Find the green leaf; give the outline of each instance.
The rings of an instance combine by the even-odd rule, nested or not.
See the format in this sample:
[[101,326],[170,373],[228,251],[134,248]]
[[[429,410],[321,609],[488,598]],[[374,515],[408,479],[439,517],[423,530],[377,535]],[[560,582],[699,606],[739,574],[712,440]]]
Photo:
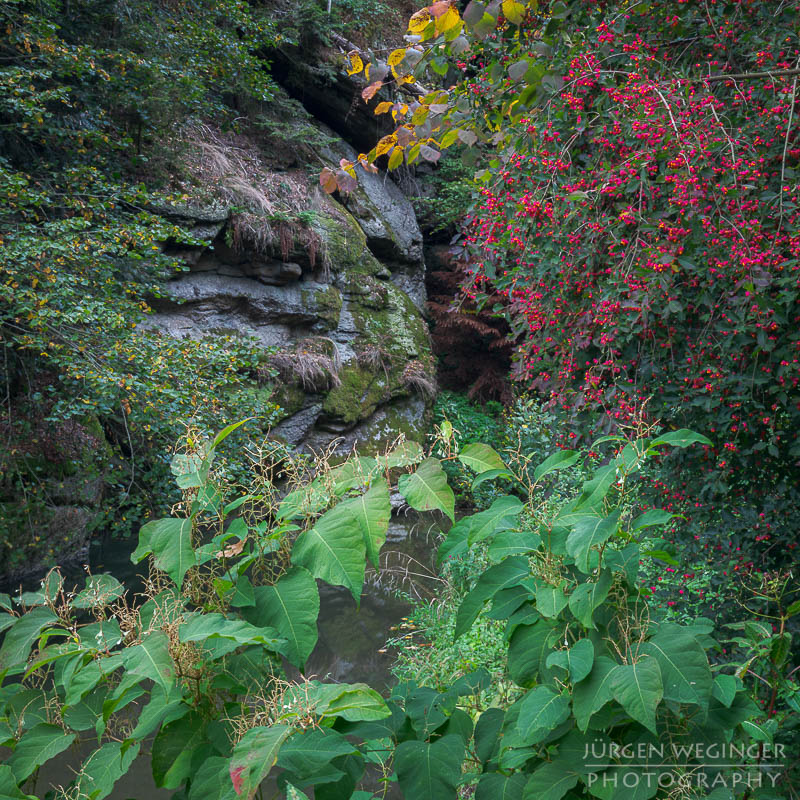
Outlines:
[[85,587],[71,602],[72,607],[79,609],[93,608],[109,604],[123,595],[125,590],[122,584],[113,576],[109,574],[100,574],[87,577]]
[[255,418],[249,417],[234,423],[230,424],[221,430],[215,437],[212,443],[212,449],[214,449],[232,433],[247,422]]
[[151,691],[149,700],[140,713],[136,726],[130,735],[131,739],[142,740],[154,732],[159,725],[172,722],[189,712],[190,706],[183,702],[181,691],[179,687],[173,687],[172,691],[167,694],[159,685],[155,685]]
[[631,524],[630,532],[634,533],[647,527],[660,526],[665,524],[675,517],[680,516],[661,509],[650,509],[636,518]]
[[17,619],[5,634],[0,652],[0,676],[13,666],[22,666],[26,661],[32,645],[39,637],[43,629],[57,622],[59,618],[46,607],[36,607]]
[[516,518],[524,507],[518,498],[511,496],[501,496],[493,501],[492,505],[486,510],[472,516],[469,528],[468,543],[471,546],[488,538],[499,532],[514,527],[517,523]]
[[533,625],[519,625],[511,636],[508,653],[508,671],[513,681],[521,686],[529,685],[546,665],[545,659],[552,646],[552,640],[557,630],[555,624],[548,620],[541,620]]
[[577,521],[568,536],[566,544],[567,551],[575,560],[576,566],[584,573],[589,573],[589,554],[591,549],[606,542],[617,530],[619,518],[621,511],[617,510],[607,517],[589,516]]
[[649,444],[649,448],[653,448],[662,445],[668,445],[681,448],[685,448],[695,443],[711,446],[712,442],[708,438],[688,429],[680,429],[660,436],[653,440]]
[[126,648],[122,653],[122,660],[127,673],[153,680],[161,686],[168,693],[175,680],[174,667],[169,651],[167,634],[162,631],[153,631],[145,637],[139,645]]
[[607,569],[599,574],[597,581],[583,583],[577,587],[569,597],[569,608],[575,618],[588,628],[594,628],[593,616],[594,610],[601,605],[609,593],[612,583],[612,575]]
[[288,738],[281,747],[277,762],[277,766],[290,771],[296,777],[300,779],[301,785],[312,782],[313,777],[327,767],[334,758],[358,752],[354,745],[346,740],[341,734],[326,728],[314,728],[294,734]]
[[519,773],[508,776],[498,773],[486,773],[481,776],[474,796],[475,800],[518,800],[522,795],[527,779],[526,775]]
[[200,714],[194,711],[169,724],[162,726],[152,745],[152,766],[153,776],[157,786],[172,789],[180,788],[193,773],[193,759],[197,751],[206,740],[207,724]]
[[462,518],[451,527],[437,552],[437,565],[441,565],[444,560],[450,558],[456,558],[462,555],[468,551],[468,537],[472,524],[473,516]]
[[346,506],[340,504],[324,514],[317,521],[313,528],[303,533],[296,539],[292,551],[292,563],[298,566],[305,567],[313,576],[333,585],[340,585],[349,589],[357,604],[360,602],[364,578],[366,553],[364,537],[360,523]]
[[677,632],[673,630],[656,633],[653,638],[641,645],[639,652],[652,655],[659,665],[663,684],[663,696],[665,700],[696,705],[707,711],[712,690],[712,675],[705,651],[690,632]]
[[538,481],[544,476],[553,472],[565,469],[575,464],[580,459],[580,453],[572,450],[561,450],[551,455],[534,470],[534,480]]
[[661,671],[658,663],[654,657],[648,657],[631,664],[616,665],[611,676],[611,686],[614,697],[631,717],[656,734],[655,716],[657,707],[663,696],[663,687]]
[[387,468],[407,467],[420,462],[424,457],[424,452],[422,447],[419,443],[409,440],[404,440],[385,456],[385,464]]
[[721,704],[727,708],[731,706],[738,690],[739,685],[739,681],[734,675],[721,674],[717,674],[714,679],[712,690],[712,694]]
[[379,552],[385,541],[391,514],[391,505],[389,491],[385,480],[379,478],[366,493],[346,501],[342,505],[351,513],[358,524],[362,533],[366,550],[366,555],[375,567],[379,567]]
[[462,602],[457,613],[455,629],[455,639],[459,637],[471,627],[486,602],[502,589],[516,585],[530,574],[530,570],[527,558],[520,556],[515,556],[487,569],[478,580],[475,586],[466,596]]
[[498,453],[491,446],[481,443],[474,443],[466,446],[458,453],[458,458],[463,464],[479,474],[492,470],[507,470],[507,467]]
[[532,774],[527,783],[522,796],[523,800],[560,800],[571,789],[577,784],[579,777],[568,762],[558,760],[543,764]]
[[542,581],[537,581],[537,585],[535,599],[537,611],[544,617],[549,618],[556,617],[566,607],[568,600],[566,596],[560,587],[553,586]]
[[138,563],[149,554],[153,553],[155,566],[169,575],[176,585],[180,587],[187,570],[197,562],[191,543],[192,531],[192,523],[191,519],[165,518],[147,523],[140,529],[138,546],[131,556],[132,563]]
[[373,689],[363,683],[345,684],[323,684],[312,682],[300,690],[302,698],[314,706],[315,713],[322,717],[340,717],[348,721],[370,721],[383,719],[392,713],[381,696]]
[[539,742],[550,732],[567,719],[570,713],[570,707],[569,700],[564,696],[556,693],[546,686],[537,686],[526,694],[521,701],[516,730],[525,744],[535,744]]
[[465,752],[465,746],[460,736],[449,734],[430,744],[419,741],[406,741],[399,744],[395,752],[394,764],[399,784],[404,796],[416,800],[456,800],[456,790],[461,778],[461,767]]
[[65,734],[64,730],[59,726],[46,723],[39,723],[26,732],[17,743],[12,754],[8,757],[5,763],[12,770],[17,782],[23,782],[33,774],[36,770],[50,759],[67,749],[75,739],[75,734]]
[[541,538],[537,533],[527,530],[501,532],[496,535],[489,546],[488,553],[490,561],[497,562],[511,556],[529,553],[538,549],[541,544]]
[[401,476],[398,481],[398,489],[412,507],[417,511],[440,510],[454,521],[455,499],[439,460],[432,458],[428,458],[420,464],[415,473]]
[[284,650],[285,640],[280,638],[276,630],[268,627],[259,628],[239,619],[230,619],[219,613],[203,613],[197,612],[187,616],[178,629],[179,639],[183,642],[204,642],[208,640],[220,639],[227,640],[224,645],[215,647],[213,654],[215,660],[243,645],[260,644],[276,653]]
[[591,717],[613,698],[612,679],[616,665],[610,658],[601,655],[595,658],[592,669],[587,678],[573,686],[572,695],[573,711],[578,728],[585,732]]
[[589,638],[582,638],[570,648],[553,652],[547,657],[546,666],[557,666],[563,668],[569,675],[573,683],[577,683],[583,680],[591,671],[594,661],[594,646]]
[[0,800],[39,800],[34,796],[25,794],[18,787],[16,778],[7,764],[0,764]]
[[229,759],[219,756],[212,756],[203,760],[203,761],[196,773],[192,775],[188,796],[189,800],[238,800],[238,796],[235,791],[229,773]]
[[473,491],[479,487],[482,483],[499,478],[513,478],[512,474],[506,469],[494,469],[481,473],[475,477],[471,485]]
[[130,766],[139,753],[140,744],[136,743],[108,742],[93,752],[84,763],[77,782],[78,791],[81,797],[86,797],[92,800],[101,800],[111,793],[116,782],[127,773]]
[[277,761],[278,755],[283,742],[293,730],[287,725],[274,725],[269,727],[263,726],[249,729],[235,747],[229,762],[229,774],[237,795],[245,796],[247,800],[252,800],[259,787]]
[[259,627],[271,627],[277,630],[281,637],[287,640],[286,655],[290,662],[300,668],[308,658],[317,641],[317,617],[319,613],[319,594],[315,580],[309,571],[302,567],[293,567],[282,576],[274,585],[255,587],[255,607],[245,609],[242,614],[246,619]]

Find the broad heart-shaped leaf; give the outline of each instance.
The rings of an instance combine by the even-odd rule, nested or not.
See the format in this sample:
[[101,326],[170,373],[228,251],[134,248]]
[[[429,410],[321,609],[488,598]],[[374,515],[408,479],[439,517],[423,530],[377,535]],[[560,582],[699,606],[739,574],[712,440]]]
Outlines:
[[653,448],[662,445],[668,445],[681,448],[687,447],[694,443],[698,443],[709,446],[713,444],[708,438],[688,429],[680,429],[680,430],[669,432],[656,438],[649,443],[649,448]]
[[295,542],[292,551],[292,563],[306,568],[313,576],[333,585],[340,585],[349,589],[358,605],[360,601],[364,579],[366,551],[361,525],[349,508],[340,504],[321,516],[311,529],[301,534]]
[[556,759],[555,761],[545,763],[536,770],[528,780],[522,795],[522,800],[560,800],[571,789],[577,784],[579,775],[573,770],[573,765],[563,760]]
[[193,711],[168,725],[162,726],[152,745],[152,766],[153,776],[157,786],[176,790],[192,775],[197,762],[196,751],[206,742],[207,730],[207,723],[199,713]]
[[189,800],[239,800],[235,791],[229,773],[229,759],[219,756],[212,756],[203,760],[203,761],[196,773],[192,775],[188,796]]
[[258,627],[273,627],[287,642],[285,655],[291,663],[301,669],[317,642],[317,619],[319,612],[320,600],[316,581],[310,572],[302,567],[294,567],[289,570],[273,585],[256,587],[254,591],[255,597],[255,607],[243,609],[243,617]]
[[285,648],[285,640],[280,638],[278,632],[272,628],[258,628],[241,619],[230,619],[219,613],[197,613],[188,615],[178,629],[179,639],[183,642],[204,642],[208,640],[221,639],[226,641],[216,643],[213,652],[213,658],[217,659],[243,645],[259,644],[275,652],[282,652]]
[[21,783],[29,777],[43,764],[69,747],[75,738],[75,734],[65,734],[64,730],[59,726],[46,723],[39,723],[26,732],[17,743],[13,752],[7,759],[5,763],[10,767],[17,781]]
[[546,686],[538,686],[529,691],[521,701],[516,729],[520,737],[525,744],[535,744],[541,741],[550,732],[567,719],[570,712],[569,700],[564,696],[556,693]]
[[508,776],[498,773],[486,773],[481,776],[474,796],[476,800],[518,800],[522,795],[527,779],[526,775],[519,773]]
[[517,627],[510,639],[508,654],[508,671],[513,681],[521,686],[529,685],[546,665],[546,657],[550,653],[552,637],[557,629],[555,623],[549,620],[541,620],[533,625],[521,625]]
[[429,458],[422,462],[414,473],[401,476],[398,480],[398,490],[406,499],[411,507],[419,511],[425,511],[437,509],[446,514],[451,520],[455,520],[454,514],[455,500],[453,492],[447,482],[447,478],[438,459]]
[[359,496],[346,501],[342,505],[351,513],[358,524],[362,533],[366,550],[366,555],[375,567],[379,567],[379,552],[385,540],[391,515],[391,505],[389,491],[385,480],[377,479],[367,492]]
[[714,678],[712,693],[715,698],[726,708],[730,707],[734,699],[739,686],[739,679],[732,675],[722,674],[717,674]]
[[594,661],[594,646],[589,638],[583,638],[578,641],[570,648],[553,652],[546,659],[546,666],[557,666],[563,668],[568,674],[573,683],[581,682],[591,671]]
[[576,619],[588,628],[594,628],[593,615],[594,610],[601,605],[609,593],[612,583],[612,576],[608,570],[603,570],[596,581],[583,583],[578,586],[569,597],[569,608]]
[[537,550],[541,544],[541,537],[537,533],[527,530],[520,531],[503,531],[496,535],[489,546],[488,555],[491,562],[498,562],[510,556],[524,554]]
[[516,518],[524,507],[518,498],[511,496],[503,496],[494,500],[489,509],[472,516],[469,528],[468,543],[471,546],[488,538],[501,531],[508,530],[516,525]]
[[657,707],[663,696],[663,687],[661,671],[657,659],[648,656],[632,664],[616,665],[610,678],[613,696],[631,717],[656,734],[655,716]]
[[16,778],[7,764],[0,764],[0,800],[39,800],[34,796],[25,794],[18,787]]
[[439,565],[448,558],[456,558],[467,552],[469,548],[468,543],[468,538],[474,516],[469,516],[461,519],[452,526],[440,546],[437,552],[437,564]]
[[617,665],[610,658],[601,655],[595,658],[591,671],[585,679],[573,686],[572,695],[573,712],[579,729],[585,732],[592,715],[598,711],[608,702],[613,699],[612,678]]
[[72,607],[81,609],[92,608],[103,605],[109,604],[123,595],[125,590],[122,584],[113,576],[109,574],[99,574],[87,576],[85,588],[75,596],[71,603]]
[[422,447],[419,443],[409,440],[404,440],[397,445],[394,449],[385,456],[385,462],[381,459],[387,468],[393,468],[410,466],[423,460],[424,456],[424,452]]
[[556,617],[566,607],[568,600],[561,588],[548,584],[543,581],[537,581],[536,596],[536,609],[543,617],[550,618]]
[[313,705],[315,713],[321,717],[340,717],[350,722],[363,721],[372,721],[386,718],[392,713],[382,697],[374,690],[363,683],[347,684],[324,684],[313,681],[299,689],[303,701]]
[[277,761],[280,748],[292,730],[288,725],[258,726],[248,730],[235,747],[229,762],[229,775],[237,795],[243,796],[248,800],[252,800],[260,785]]
[[190,519],[172,518],[165,518],[147,523],[140,529],[138,546],[131,556],[132,563],[138,563],[150,553],[154,555],[154,566],[168,574],[179,588],[182,584],[184,576],[188,569],[196,564],[196,557],[191,543],[192,533],[192,523]]
[[507,467],[498,453],[491,447],[482,443],[474,443],[466,446],[459,453],[458,458],[463,464],[479,474],[492,470],[507,470]]
[[665,524],[678,515],[668,512],[663,509],[651,509],[638,516],[631,524],[630,530],[632,534],[648,527],[659,526]]
[[505,588],[516,585],[530,574],[528,559],[522,556],[515,556],[491,567],[482,574],[475,586],[466,596],[462,602],[457,613],[455,632],[456,639],[470,628],[486,602],[493,597],[495,593]]
[[169,653],[167,634],[162,631],[153,631],[145,637],[139,645],[127,648],[122,652],[122,661],[127,673],[150,679],[161,685],[165,692],[169,691],[175,680],[174,665]]
[[5,634],[0,652],[0,676],[13,666],[24,664],[29,654],[31,647],[44,629],[58,620],[57,616],[47,608],[42,606],[34,608],[16,620]]
[[550,456],[535,469],[533,477],[536,482],[546,475],[556,471],[565,469],[575,464],[580,457],[580,453],[572,450],[560,450]]
[[461,777],[461,767],[465,751],[464,741],[456,734],[449,734],[430,744],[420,741],[404,741],[396,748],[394,764],[400,787],[405,798],[416,800],[456,800],[456,789]]
[[568,552],[575,560],[576,566],[585,574],[589,572],[589,553],[592,548],[602,544],[606,541],[616,532],[621,511],[617,510],[607,517],[590,515],[576,521],[567,538],[566,547]]
[[[325,770],[325,779],[330,780],[327,773],[332,769],[328,766],[334,758],[357,752],[356,747],[345,739],[343,735],[327,728],[313,728],[293,735],[286,740],[281,747],[276,765],[293,773],[291,780],[298,778],[299,785],[314,784],[314,776]],[[342,774],[339,770],[335,770],[338,776]]]
[[139,743],[107,742],[92,753],[84,763],[77,784],[80,796],[90,798],[90,800],[101,800],[111,793],[117,780],[127,773],[133,760],[137,757],[140,747]]
[[678,632],[669,629],[664,632],[660,632],[641,646],[640,652],[650,654],[659,664],[663,685],[663,696],[665,700],[698,705],[707,711],[711,695],[713,678],[705,652],[691,632]]

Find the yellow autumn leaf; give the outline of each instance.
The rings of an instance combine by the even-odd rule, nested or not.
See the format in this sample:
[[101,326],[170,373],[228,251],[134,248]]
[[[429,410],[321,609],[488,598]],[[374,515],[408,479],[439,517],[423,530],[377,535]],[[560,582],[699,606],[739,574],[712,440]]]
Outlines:
[[362,71],[364,67],[362,59],[357,51],[354,50],[348,53],[349,65],[347,69],[348,75],[353,75]]
[[387,113],[391,109],[393,104],[387,101],[383,101],[385,102],[381,102],[375,107],[374,112],[377,115]]
[[503,16],[510,22],[518,26],[523,21],[525,14],[525,6],[514,0],[503,0],[502,7]]
[[394,134],[390,134],[381,138],[377,144],[375,150],[375,156],[376,158],[387,153],[397,142],[397,136]]
[[419,34],[423,32],[428,25],[431,19],[431,15],[427,8],[425,8],[416,12],[409,20],[408,29],[412,34]]
[[388,163],[388,169],[391,170],[395,169],[403,163],[403,149],[397,145],[393,150],[389,158]]
[[415,82],[415,77],[411,74],[405,74],[407,75],[397,76],[397,80],[399,84],[411,84]]
[[461,22],[461,18],[457,9],[452,5],[447,8],[447,10],[436,18],[436,30],[440,33],[445,33],[453,28]]
[[391,66],[397,65],[405,58],[406,52],[405,48],[400,48],[393,51],[389,56],[386,62]]

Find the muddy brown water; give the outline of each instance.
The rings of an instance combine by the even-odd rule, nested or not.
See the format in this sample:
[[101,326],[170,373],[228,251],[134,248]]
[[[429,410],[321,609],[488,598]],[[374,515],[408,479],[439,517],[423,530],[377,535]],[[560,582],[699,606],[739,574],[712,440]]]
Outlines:
[[[386,693],[394,681],[391,670],[393,653],[385,644],[392,635],[391,629],[399,624],[412,608],[408,597],[434,597],[437,583],[434,567],[437,538],[442,529],[441,523],[410,513],[393,516],[386,542],[381,552],[381,571],[368,574],[359,609],[348,591],[320,584],[319,640],[306,665],[306,675],[323,681],[348,683],[363,682]],[[142,570],[130,562],[130,554],[136,545],[133,541],[100,541],[92,547],[89,558],[93,573],[109,572],[134,592],[142,588]],[[156,787],[152,777],[149,748],[145,746],[142,753],[108,796],[109,800],[168,800],[175,792]],[[97,741],[83,741],[48,762],[40,769],[33,794],[41,798],[58,786],[68,786],[82,762],[97,746]],[[83,574],[80,568],[64,569],[65,585],[83,585]],[[264,797],[285,797],[275,786],[265,786]],[[38,589],[38,581],[27,581],[22,590]]]

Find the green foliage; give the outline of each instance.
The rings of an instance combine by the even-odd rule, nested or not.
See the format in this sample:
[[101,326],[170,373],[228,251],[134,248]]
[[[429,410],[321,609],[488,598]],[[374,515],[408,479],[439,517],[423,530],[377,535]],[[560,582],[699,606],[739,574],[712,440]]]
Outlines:
[[459,158],[448,153],[439,161],[439,167],[426,181],[426,193],[413,198],[414,209],[429,236],[441,233],[453,235],[458,231],[466,214],[474,199],[475,186],[473,176],[474,171]]

